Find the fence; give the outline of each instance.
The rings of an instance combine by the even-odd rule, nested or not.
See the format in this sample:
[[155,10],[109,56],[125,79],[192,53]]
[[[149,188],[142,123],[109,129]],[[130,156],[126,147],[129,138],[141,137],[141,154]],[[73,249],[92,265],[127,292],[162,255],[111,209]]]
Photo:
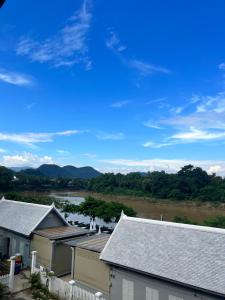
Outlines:
[[[0,276],[0,283],[8,287],[11,292],[13,291],[14,285],[14,277],[15,265],[15,261],[16,257],[14,256],[13,255],[10,259],[10,267],[6,269],[2,263],[1,267],[3,270],[3,274],[5,275]],[[9,274],[4,274],[4,272],[6,272]]]
[[40,271],[39,269],[35,268],[35,272],[39,272],[41,277],[41,281],[43,285],[48,286],[49,291],[53,294],[58,296],[60,299],[65,300],[106,300],[103,296],[101,292],[98,292],[94,294],[87,290],[76,285],[76,282],[73,280],[67,282],[53,275],[53,271],[51,276],[49,276],[44,272]]
[[32,264],[31,273],[35,273],[39,272],[40,274],[42,284],[48,287],[49,291],[53,294],[57,295],[60,299],[65,300],[106,300],[101,292],[93,293],[85,289],[78,286],[74,280],[67,282],[55,276],[54,277],[54,272],[50,272],[49,275],[40,267],[40,269],[39,270],[36,266],[36,258],[37,252],[33,250],[32,255]]
[[9,283],[10,275],[8,274],[6,275],[4,275],[0,276],[0,283],[5,286],[9,287]]

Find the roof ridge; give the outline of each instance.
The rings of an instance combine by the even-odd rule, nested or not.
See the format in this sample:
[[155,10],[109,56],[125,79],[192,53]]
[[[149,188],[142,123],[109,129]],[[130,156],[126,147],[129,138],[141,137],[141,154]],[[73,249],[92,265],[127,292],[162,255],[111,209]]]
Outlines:
[[3,202],[12,202],[14,203],[27,205],[36,206],[48,208],[52,208],[52,207],[51,205],[47,205],[34,203],[19,201],[6,199],[2,199],[2,201],[0,198],[0,203]]
[[180,223],[165,221],[164,221],[149,219],[133,217],[124,216],[126,217],[122,217],[122,220],[128,221],[132,221],[142,223],[148,223],[150,224],[163,226],[163,225],[172,227],[183,228],[191,230],[195,230],[202,231],[210,233],[216,233],[225,234],[225,229],[221,228],[209,227],[210,226],[197,225]]

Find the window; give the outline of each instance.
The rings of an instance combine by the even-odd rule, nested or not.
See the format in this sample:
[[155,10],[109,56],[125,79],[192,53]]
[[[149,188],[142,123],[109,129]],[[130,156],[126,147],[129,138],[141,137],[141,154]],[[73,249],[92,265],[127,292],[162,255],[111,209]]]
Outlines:
[[169,299],[167,300],[183,300],[183,298],[171,295],[169,295]]
[[14,255],[16,254],[17,250],[16,248],[17,244],[17,240],[14,238],[12,238],[11,241],[12,245],[11,243],[11,255],[15,256]]
[[146,288],[146,300],[159,300],[159,294],[158,290],[147,287]]
[[123,279],[122,286],[122,300],[133,300],[134,298],[134,286],[133,282],[125,279]]
[[20,241],[19,246],[19,252],[23,258],[24,255],[24,249],[25,245],[23,241]]

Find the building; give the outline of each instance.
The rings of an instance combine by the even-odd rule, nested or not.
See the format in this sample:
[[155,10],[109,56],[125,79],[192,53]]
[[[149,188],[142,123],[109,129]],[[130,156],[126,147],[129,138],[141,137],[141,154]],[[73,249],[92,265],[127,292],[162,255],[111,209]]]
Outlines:
[[95,234],[90,236],[86,236],[66,243],[68,245],[72,248],[72,259],[71,274],[71,278],[81,285],[85,285],[85,289],[88,287],[91,292],[95,292],[100,291],[104,294],[106,300],[108,299],[110,288],[110,269],[109,265],[100,260],[99,257],[101,252],[105,246],[110,236],[111,235],[102,233],[100,234]]
[[110,295],[110,300],[198,300],[225,299],[225,270],[224,266],[225,258],[225,229],[220,229],[200,226],[180,224],[175,223],[128,217],[123,214],[120,220],[100,256],[101,260],[109,264],[112,268],[110,282],[111,282]]
[[82,236],[85,236],[90,234],[89,230],[77,227],[67,226],[61,226],[57,227],[45,228],[39,229],[37,228],[33,233],[30,247],[30,251],[38,251],[37,260],[37,266],[41,265],[43,267],[54,272],[56,276],[60,276],[70,274],[71,270],[71,265],[72,261],[71,250],[70,246],[66,244],[67,241],[76,239]]
[[[30,254],[33,249],[39,252],[37,263],[47,268],[47,269],[55,271],[57,275],[59,275],[70,272],[71,264],[71,250],[68,245],[63,244],[69,239],[77,238],[77,237],[88,234],[89,231],[81,228],[71,227],[55,207],[54,204],[50,206],[9,200],[3,198],[0,202],[0,259],[8,258],[18,253],[22,254],[23,268],[30,266]],[[62,262],[62,252],[65,262]]]

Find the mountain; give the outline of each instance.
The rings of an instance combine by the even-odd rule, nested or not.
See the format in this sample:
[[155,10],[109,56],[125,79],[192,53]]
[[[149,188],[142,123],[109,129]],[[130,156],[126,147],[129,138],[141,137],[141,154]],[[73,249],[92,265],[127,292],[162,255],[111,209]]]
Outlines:
[[10,167],[9,169],[15,172],[18,172],[29,169],[28,165],[27,167]]
[[68,165],[63,167],[53,164],[44,164],[35,169],[28,169],[21,172],[31,175],[38,176],[45,176],[53,178],[64,177],[71,178],[88,179],[95,178],[101,175],[101,173],[93,168],[88,166],[86,167],[82,167],[78,168],[73,166]]

